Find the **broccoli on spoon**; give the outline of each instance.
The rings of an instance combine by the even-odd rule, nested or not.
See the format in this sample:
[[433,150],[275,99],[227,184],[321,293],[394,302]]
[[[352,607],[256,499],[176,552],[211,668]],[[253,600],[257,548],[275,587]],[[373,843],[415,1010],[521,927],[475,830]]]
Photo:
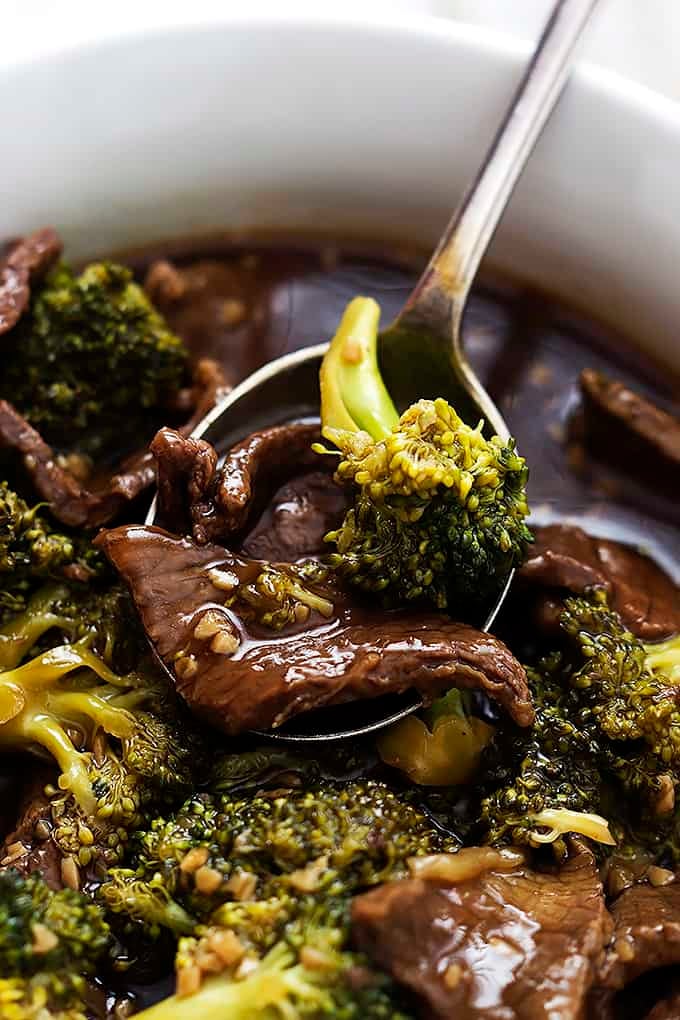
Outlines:
[[468,621],[475,618],[497,595],[510,571],[524,560],[532,536],[525,522],[528,512],[526,485],[528,471],[524,459],[516,452],[514,441],[484,435],[484,421],[471,425],[463,421],[445,398],[421,399],[399,415],[382,378],[377,357],[379,306],[373,299],[357,297],[348,305],[320,369],[322,436],[339,451],[335,480],[350,487],[353,501],[340,527],[325,537],[335,548],[330,561],[347,584],[378,595],[387,606],[420,600]]

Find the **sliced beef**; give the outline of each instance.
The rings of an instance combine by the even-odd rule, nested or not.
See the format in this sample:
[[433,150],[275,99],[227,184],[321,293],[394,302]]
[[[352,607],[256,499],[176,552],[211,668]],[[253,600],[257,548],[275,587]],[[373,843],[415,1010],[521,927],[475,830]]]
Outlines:
[[[500,640],[437,614],[385,612],[348,604],[330,584],[310,586],[316,594],[334,602],[334,616],[328,619],[313,610],[309,618],[278,633],[250,624],[238,614],[238,604],[227,607],[238,585],[252,581],[263,567],[262,562],[242,559],[213,544],[201,546],[158,529],[129,526],[102,533],[96,540],[129,586],[147,632],[163,661],[175,671],[178,691],[200,717],[230,733],[278,726],[294,715],[310,709],[417,688],[428,700],[452,686],[482,689],[506,709],[519,725],[529,725],[534,717],[525,672]],[[222,643],[211,626],[202,623],[207,613],[218,614],[207,618],[233,636]]]
[[582,849],[558,872],[541,873],[521,867],[510,872],[491,870],[456,885],[418,879],[390,882],[354,899],[352,910],[352,932],[354,944],[399,982],[411,990],[422,1005],[422,1016],[437,1020],[582,1020],[586,999],[611,928],[593,855]]
[[22,790],[16,826],[12,832],[8,834],[0,848],[0,868],[13,868],[26,875],[36,871],[40,872],[50,888],[59,889],[63,887],[62,868],[63,855],[56,844],[49,836],[52,820],[49,800],[44,791],[47,784],[54,781],[54,773],[46,767],[33,768]]
[[680,420],[621,383],[593,370],[583,370],[580,379],[583,402],[584,434],[586,445],[599,458],[641,478],[651,480],[654,484],[676,492],[680,479]]
[[535,541],[529,558],[518,574],[525,583],[549,589],[545,595],[548,605],[544,607],[546,624],[555,617],[550,612],[551,593],[558,590],[582,593],[595,586],[603,588],[608,592],[612,606],[619,612],[625,624],[634,634],[647,641],[661,640],[680,631],[680,591],[670,578],[650,559],[632,548],[613,541],[592,537],[581,529],[570,525],[557,524],[535,529]]
[[[0,446],[14,450],[21,456],[22,462],[38,494],[47,501],[54,516],[63,523],[75,527],[98,527],[113,519],[127,505],[153,484],[155,477],[154,459],[149,451],[143,450],[131,455],[114,469],[83,480],[73,471],[69,457],[59,457],[37,430],[6,401],[0,401]],[[197,387],[195,397],[204,412],[220,392],[214,383],[219,370],[198,365]],[[202,378],[206,387],[202,399],[197,393]],[[185,428],[191,430],[194,426],[192,418]]]
[[230,450],[220,471],[216,496],[217,507],[221,522],[222,532],[207,536],[211,540],[228,536],[245,528],[252,515],[255,503],[265,501],[279,483],[292,474],[311,468],[319,468],[327,458],[322,458],[311,450],[312,443],[320,438],[318,425],[290,424],[255,432]]
[[246,537],[241,548],[244,555],[258,559],[279,560],[290,562],[328,552],[328,547],[324,542],[324,536],[340,524],[349,505],[346,490],[334,483],[328,472],[312,471],[297,476],[279,488],[274,494],[263,514]]
[[0,447],[11,448],[21,455],[23,464],[40,496],[47,501],[54,516],[66,525],[77,527],[96,527],[112,519],[124,506],[154,482],[154,462],[149,454],[143,453],[128,461],[121,472],[108,475],[100,489],[87,488],[67,466],[67,461],[58,457],[37,431],[6,401],[0,401]]
[[325,468],[324,460],[312,451],[311,445],[319,436],[318,425],[288,424],[253,433],[230,450],[220,468],[216,470],[217,457],[206,442],[185,439],[168,429],[161,430],[152,445],[160,481],[158,513],[160,523],[177,533],[191,533],[196,543],[227,542],[233,545],[263,509],[279,485],[294,475]]
[[213,509],[212,493],[218,460],[217,452],[210,444],[202,440],[183,436],[173,429],[163,428],[155,436],[150,446],[150,450],[156,462],[157,483],[157,509],[156,518],[159,524],[181,534],[190,534]]
[[614,929],[610,945],[597,982],[603,987],[611,989],[621,989],[639,976],[650,970],[680,963],[680,883],[676,882],[669,885],[657,887],[645,884],[638,884],[624,891],[615,901],[611,909]]
[[47,227],[35,232],[11,245],[0,263],[0,335],[14,327],[28,306],[30,298],[30,284],[41,278],[58,259],[62,250],[62,244],[53,228]]

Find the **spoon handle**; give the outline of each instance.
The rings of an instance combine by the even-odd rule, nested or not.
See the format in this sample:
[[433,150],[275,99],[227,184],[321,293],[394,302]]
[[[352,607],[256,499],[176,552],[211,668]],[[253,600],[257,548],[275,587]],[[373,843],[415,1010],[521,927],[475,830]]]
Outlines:
[[[453,324],[454,341],[458,339],[458,328],[467,297],[478,268],[514,187],[540,134],[567,80],[575,47],[598,0],[557,0],[528,66],[477,175],[453,216],[420,281],[401,315],[418,318],[429,307],[427,318],[431,321],[433,308],[448,304],[448,333]],[[442,302],[442,290],[449,301]]]

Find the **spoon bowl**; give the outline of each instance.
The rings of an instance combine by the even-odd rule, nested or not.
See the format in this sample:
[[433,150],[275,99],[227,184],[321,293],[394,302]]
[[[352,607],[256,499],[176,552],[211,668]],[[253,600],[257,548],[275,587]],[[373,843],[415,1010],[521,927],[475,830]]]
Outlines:
[[[252,431],[290,422],[319,418],[319,368],[329,344],[321,344],[285,355],[263,366],[223,398],[203,420],[192,435],[208,441],[220,452],[225,452]],[[271,740],[289,743],[307,743],[357,737],[378,731],[406,717],[422,706],[422,698],[416,691],[409,691],[399,695],[387,695],[361,703],[361,721],[357,719],[357,703],[304,713],[276,731],[256,731],[258,736]],[[484,618],[473,622],[486,631],[491,628],[512,581],[511,573],[492,605],[484,609]],[[461,406],[461,397],[468,395],[449,368],[448,386],[440,386],[438,394]],[[497,434],[507,436],[507,428],[497,411],[492,424]],[[155,519],[155,500],[146,522],[153,523]],[[494,405],[479,385],[492,410]],[[402,383],[407,405],[411,402]],[[161,666],[169,673],[163,662],[156,656]],[[481,416],[478,403],[474,414]]]
[[[509,434],[506,424],[465,357],[462,341],[462,323],[466,302],[481,261],[524,166],[566,82],[576,44],[598,0],[557,0],[530,62],[474,182],[459,205],[418,283],[395,321],[379,335],[378,351],[382,375],[397,408],[402,410],[423,396],[445,398],[470,425],[484,419],[486,432],[507,441]],[[194,437],[206,439],[221,452],[256,429],[319,416],[319,372],[326,344],[289,354],[262,367],[227,395],[193,432]],[[344,727],[335,708],[298,717],[278,733],[259,734],[287,742],[341,740],[379,730],[416,710],[423,702],[413,691],[400,696],[354,704]],[[484,610],[485,619],[467,622],[490,629],[512,582],[512,571],[499,591],[493,605]],[[153,524],[156,505],[152,506],[148,521]]]

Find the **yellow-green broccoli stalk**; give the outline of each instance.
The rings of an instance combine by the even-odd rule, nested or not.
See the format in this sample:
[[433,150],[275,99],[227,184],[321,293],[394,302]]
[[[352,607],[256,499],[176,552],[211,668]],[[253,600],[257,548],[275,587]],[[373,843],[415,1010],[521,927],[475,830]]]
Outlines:
[[[0,672],[0,750],[19,750],[42,749],[54,757],[61,771],[59,786],[71,792],[85,813],[95,814],[97,803],[91,772],[91,753],[79,749],[77,743],[90,744],[97,728],[121,740],[132,738],[136,725],[135,718],[127,709],[110,703],[120,695],[119,680],[94,653],[81,646],[64,645],[45,652],[19,667]],[[76,739],[74,734],[81,734],[81,742]]]
[[[312,1020],[324,1016],[361,1020],[408,1020],[408,1015],[394,1003],[388,992],[390,983],[384,976],[370,970],[353,954],[329,948],[319,949],[309,946],[298,955],[290,945],[282,940],[260,961],[244,971],[242,977],[235,979],[233,965],[201,982],[195,990],[173,996],[138,1014],[139,1020]],[[355,976],[354,989],[348,978],[353,972]],[[189,968],[181,968],[178,974],[189,974]]]
[[370,299],[358,298],[350,303],[322,364],[320,375],[322,435],[341,452],[335,480],[352,488],[353,502],[340,527],[325,537],[337,548],[329,561],[348,582],[368,592],[376,592],[393,605],[420,598],[455,613],[469,605],[484,605],[495,595],[512,568],[523,561],[531,535],[524,521],[528,513],[526,494],[527,467],[511,440],[485,436],[483,421],[469,426],[443,398],[422,399],[398,415],[380,375],[377,357],[378,305]]
[[450,786],[464,784],[471,780],[478,768],[482,752],[493,736],[494,728],[469,712],[465,693],[454,689],[422,713],[422,718],[412,714],[379,735],[377,746],[382,760],[404,772],[412,782],[427,786]]
[[153,670],[119,676],[96,654],[82,643],[53,647],[18,666],[0,671],[0,753],[17,750],[52,756],[59,770],[58,788],[51,798],[52,837],[64,854],[74,857],[83,866],[100,857],[107,865],[120,860],[127,832],[142,822],[144,806],[164,804],[168,797],[189,791],[201,754],[193,728],[181,724],[173,697]]
[[663,642],[648,644],[644,646],[646,654],[645,663],[648,671],[667,684],[680,684],[680,634],[678,634]]

